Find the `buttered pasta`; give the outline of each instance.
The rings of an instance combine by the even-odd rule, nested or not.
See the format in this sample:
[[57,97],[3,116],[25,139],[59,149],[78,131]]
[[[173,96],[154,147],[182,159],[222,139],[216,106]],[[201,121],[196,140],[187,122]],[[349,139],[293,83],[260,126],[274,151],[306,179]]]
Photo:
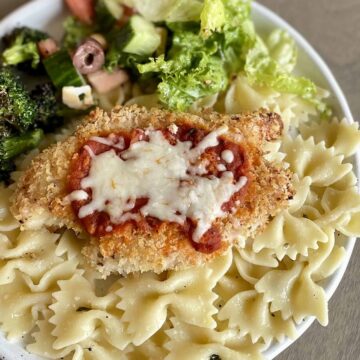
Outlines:
[[[327,91],[318,88],[308,79],[292,76],[296,60],[295,42],[279,29],[263,42],[253,28],[250,18],[250,5],[248,1],[194,1],[185,9],[182,1],[155,2],[131,0],[117,2],[126,5],[118,17],[130,22],[125,29],[140,21],[145,30],[132,40],[147,39],[140,49],[131,40],[127,45],[127,52],[136,48],[137,53],[126,59],[112,50],[106,56],[106,66],[115,71],[115,78],[125,80],[106,94],[96,89],[93,100],[108,111],[115,105],[139,104],[151,108],[165,105],[177,111],[186,109],[195,113],[213,109],[221,113],[232,114],[261,110],[270,120],[282,118],[283,131],[272,142],[269,135],[261,134],[267,141],[264,147],[264,164],[273,163],[276,174],[281,169],[292,174],[287,206],[281,208],[258,234],[247,238],[237,228],[231,233],[236,240],[223,254],[197,266],[160,272],[136,272],[126,275],[112,274],[106,279],[85,261],[83,248],[89,245],[89,235],[69,229],[43,226],[36,230],[25,230],[12,214],[11,207],[16,186],[34,157],[50,145],[67,138],[73,133],[79,120],[75,120],[48,135],[29,154],[18,157],[8,185],[0,184],[0,327],[9,341],[26,339],[26,350],[47,359],[88,360],[262,360],[264,353],[272,344],[297,337],[297,325],[309,317],[315,317],[322,326],[328,324],[328,300],[324,285],[340,266],[346,255],[344,239],[351,236],[360,236],[360,200],[352,160],[360,145],[359,125],[332,118],[325,100],[329,95]],[[77,98],[69,85],[64,91],[75,110],[83,110],[83,99],[89,90],[86,86]],[[224,150],[217,157],[225,163],[216,170],[223,171],[234,159],[234,153]],[[206,192],[199,186],[187,192],[182,201],[198,192],[207,206]],[[128,74],[120,71],[132,65],[140,80],[131,84]],[[120,139],[114,143],[109,134],[98,146],[111,145],[123,150]],[[204,168],[186,180],[190,183],[204,181]],[[223,201],[217,201],[215,209],[220,218],[224,212],[223,207],[235,190]],[[182,205],[180,200],[174,207],[174,218],[191,216],[180,211]],[[142,58],[144,46],[158,57],[147,62],[148,56]],[[189,141],[182,141],[180,150],[191,156]],[[83,149],[92,161],[97,156],[87,144]],[[206,141],[213,147],[219,144],[211,132]],[[169,52],[166,48],[167,34],[176,45]],[[208,178],[208,191],[219,179],[213,176]],[[214,2],[223,11],[207,13]],[[45,165],[44,176],[51,182],[52,172]],[[77,189],[72,194],[90,197],[83,189]],[[76,34],[67,33],[64,40],[70,44]],[[70,8],[80,20],[85,15],[77,13],[75,3]],[[156,133],[147,129],[139,138]],[[200,156],[207,147],[200,141]],[[195,170],[183,166],[185,175]],[[197,21],[195,34],[190,21]],[[184,163],[177,152],[177,165]],[[105,232],[112,232],[112,226],[107,226]],[[176,129],[167,136],[176,136],[177,125]],[[155,174],[151,179],[157,180],[162,177]],[[72,19],[69,24],[75,26],[77,20]],[[244,175],[242,186],[246,185],[247,179]],[[119,155],[116,164],[123,163]],[[155,89],[151,77],[156,78]],[[239,116],[230,121],[241,121]],[[128,212],[129,218],[137,214]]]

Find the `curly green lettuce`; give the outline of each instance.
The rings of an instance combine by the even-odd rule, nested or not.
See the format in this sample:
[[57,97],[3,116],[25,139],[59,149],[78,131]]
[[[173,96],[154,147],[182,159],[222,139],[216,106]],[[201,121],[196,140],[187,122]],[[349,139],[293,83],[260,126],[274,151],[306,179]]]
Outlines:
[[146,19],[153,22],[177,22],[198,21],[203,7],[203,0],[156,0],[158,1],[150,0],[122,0],[122,3],[127,6],[132,8],[136,8],[137,12]]
[[[232,78],[238,74],[246,77],[249,83],[267,87],[282,93],[294,94],[314,104],[321,113],[328,115],[330,110],[320,97],[317,86],[310,80],[304,77],[296,77],[293,73],[297,60],[297,48],[294,40],[284,30],[275,30],[264,42],[257,33],[251,17],[251,0],[204,0],[202,4],[202,9],[197,18],[190,17],[188,22],[165,23],[173,35],[171,45],[165,56],[153,59],[147,64],[138,64],[137,69],[142,74],[154,73],[159,78],[158,92],[160,101],[170,108],[176,110],[187,110],[193,103],[202,98],[220,93],[226,89]],[[153,13],[153,18],[165,20],[164,14],[156,16]],[[169,1],[168,4],[182,4],[181,1]]]
[[224,4],[222,0],[205,0],[203,9],[200,16],[201,28],[201,36],[205,39],[209,37],[212,33],[221,31],[221,30],[224,25],[226,20],[225,15],[225,8]]
[[[234,2],[219,0],[217,1],[206,1],[202,12],[199,17],[200,22],[172,23],[167,24],[172,33],[172,46],[166,55],[152,60],[146,64],[139,64],[137,68],[141,74],[156,73],[160,79],[158,90],[160,101],[171,109],[183,111],[188,109],[193,103],[202,98],[216,94],[226,89],[233,73],[241,70],[245,60],[239,60],[239,51],[235,51],[233,47],[246,41],[242,29],[238,30],[238,25],[242,23],[243,19],[250,14],[249,1],[241,0],[236,0],[237,7]],[[219,19],[212,19],[215,13],[219,14]],[[225,22],[226,18],[232,18],[231,24]],[[229,12],[234,13],[230,17]]]

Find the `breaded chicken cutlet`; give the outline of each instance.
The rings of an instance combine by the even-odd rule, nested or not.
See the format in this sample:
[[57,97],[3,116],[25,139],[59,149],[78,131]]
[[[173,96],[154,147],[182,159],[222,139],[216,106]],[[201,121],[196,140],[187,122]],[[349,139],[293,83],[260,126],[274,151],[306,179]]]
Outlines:
[[78,233],[89,234],[89,244],[82,250],[88,262],[106,276],[113,272],[124,274],[140,271],[153,271],[158,273],[170,269],[180,269],[202,264],[225,252],[229,247],[238,242],[240,237],[253,237],[265,227],[270,218],[288,205],[288,201],[293,195],[290,172],[278,164],[271,164],[264,159],[263,146],[265,142],[277,139],[281,136],[283,125],[279,115],[263,111],[238,115],[222,115],[212,112],[207,112],[197,115],[170,112],[158,109],[149,110],[136,106],[115,108],[110,115],[99,109],[91,113],[78,128],[73,136],[45,150],[34,159],[30,167],[20,179],[12,201],[12,212],[25,229],[38,229],[45,226],[51,229],[66,227]]

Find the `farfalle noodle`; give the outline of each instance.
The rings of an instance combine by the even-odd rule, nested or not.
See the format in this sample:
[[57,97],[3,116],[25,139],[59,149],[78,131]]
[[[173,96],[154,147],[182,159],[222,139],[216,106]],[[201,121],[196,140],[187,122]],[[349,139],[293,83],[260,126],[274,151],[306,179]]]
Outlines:
[[313,137],[316,143],[324,141],[327,148],[333,147],[335,151],[335,154],[339,154],[348,157],[354,155],[360,144],[360,137],[359,124],[355,122],[350,125],[345,118],[341,121],[335,118],[330,121],[315,121],[305,124],[301,124],[299,130],[303,138],[306,139]]
[[1,310],[0,315],[0,321],[1,327],[9,340],[17,340],[28,333],[34,328],[39,312],[46,310],[47,305],[51,304],[51,292],[33,292],[24,279],[20,272],[16,272],[11,282],[0,286],[0,306]]
[[261,342],[255,345],[251,341],[248,337],[243,337],[239,335],[239,331],[233,329],[229,329],[224,331],[218,331],[211,329],[202,328],[180,322],[175,318],[171,319],[174,328],[166,332],[170,339],[165,346],[169,351],[169,353],[164,360],[177,360],[188,359],[207,360],[216,355],[223,360],[258,360],[262,359],[261,350],[266,347]]
[[33,335],[35,341],[27,346],[27,350],[38,355],[51,359],[88,360],[96,360],[100,359],[105,360],[128,360],[126,353],[126,351],[122,351],[114,347],[106,341],[106,336],[104,337],[100,330],[96,330],[93,332],[84,340],[76,344],[59,349],[55,349],[53,345],[57,338],[52,334],[54,330],[54,325],[49,322],[49,318],[52,316],[52,312],[48,311],[45,316],[45,319],[37,321],[38,330]]
[[309,249],[317,248],[319,243],[327,241],[326,235],[319,225],[312,220],[296,214],[306,201],[310,190],[311,178],[307,176],[301,180],[296,179],[294,184],[296,191],[294,199],[290,201],[289,209],[283,211],[273,219],[262,233],[253,239],[252,246],[254,252],[257,253],[265,249],[269,249],[276,254],[277,259],[282,260],[286,255],[294,260],[298,254],[307,256]]
[[238,76],[232,84],[227,92],[225,99],[225,109],[226,113],[234,114],[249,111],[255,111],[261,108],[270,108],[270,104],[274,103],[280,94],[270,89],[258,86],[250,86],[247,80],[244,76]]
[[231,251],[226,255],[219,257],[205,266],[179,271],[171,271],[164,280],[158,275],[147,273],[140,276],[135,275],[119,280],[122,288],[116,293],[121,299],[118,306],[124,313],[122,320],[128,324],[127,331],[135,345],[140,345],[160,329],[166,320],[169,308],[181,321],[200,326],[211,328],[217,327],[213,316],[217,311],[214,303],[218,296],[212,291],[218,281],[226,272],[230,266],[232,258]]
[[270,304],[265,300],[263,295],[254,290],[240,292],[230,299],[221,309],[218,314],[219,320],[228,320],[229,328],[234,328],[239,330],[241,336],[249,335],[254,343],[262,339],[265,343],[269,344],[272,340],[283,341],[285,337],[296,338],[296,330],[292,319],[284,320],[279,312],[273,314],[270,310]]
[[312,137],[306,140],[303,140],[300,135],[293,139],[287,135],[283,141],[281,151],[286,152],[285,162],[289,163],[291,169],[301,179],[308,176],[312,179],[312,185],[324,187],[332,185],[349,173],[352,169],[352,164],[343,164],[344,155],[336,155],[334,148],[326,148],[324,143],[315,143]]
[[56,338],[53,344],[54,349],[59,349],[76,344],[86,339],[97,329],[102,331],[106,336],[108,342],[115,347],[122,350],[129,344],[130,340],[124,330],[124,324],[121,320],[122,312],[115,307],[119,300],[115,293],[117,285],[104,296],[96,296],[94,285],[79,274],[75,274],[71,279],[58,282],[60,290],[54,293],[55,302],[49,308],[55,313],[49,320],[55,327],[52,333]]
[[322,287],[316,284],[311,278],[311,271],[309,267],[305,267],[300,263],[295,263],[292,269],[286,270],[274,270],[268,273],[257,283],[255,287],[258,292],[264,294],[264,301],[271,303],[270,310],[272,312],[280,311],[283,319],[289,319],[293,318],[298,324],[306,317],[311,316],[315,316],[324,327],[328,323],[327,304],[326,294]]

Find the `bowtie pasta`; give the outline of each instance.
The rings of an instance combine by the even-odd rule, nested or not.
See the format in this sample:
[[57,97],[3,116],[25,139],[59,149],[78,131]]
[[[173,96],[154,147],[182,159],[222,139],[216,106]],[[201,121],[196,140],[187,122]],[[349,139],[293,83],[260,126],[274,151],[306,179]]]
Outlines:
[[[77,237],[70,231],[51,233],[47,230],[35,231],[22,231],[8,209],[13,187],[0,186],[0,321],[2,329],[10,340],[20,339],[26,335],[32,334],[27,348],[30,352],[52,359],[96,360],[189,359],[211,360],[262,359],[262,353],[271,343],[283,341],[286,337],[296,338],[296,325],[309,316],[315,316],[323,326],[328,322],[327,298],[322,285],[339,267],[346,254],[342,245],[345,236],[360,236],[360,198],[356,186],[357,180],[350,161],[360,144],[360,132],[356,124],[349,125],[345,120],[318,121],[316,109],[294,95],[284,95],[268,89],[250,85],[244,77],[237,77],[224,97],[214,105],[228,112],[255,110],[261,107],[280,112],[285,122],[286,130],[283,140],[267,144],[267,158],[272,161],[284,161],[295,174],[293,182],[296,193],[288,208],[272,219],[263,233],[252,239],[243,239],[241,247],[231,249],[227,254],[202,267],[180,271],[171,271],[158,275],[148,273],[132,275],[126,278],[113,276],[104,281],[82,262],[81,249],[85,240]],[[15,181],[34,155],[35,151],[22,160],[17,172],[12,175]],[[65,129],[60,134],[48,136],[44,146],[69,134]],[[207,99],[212,105],[217,99]]]

